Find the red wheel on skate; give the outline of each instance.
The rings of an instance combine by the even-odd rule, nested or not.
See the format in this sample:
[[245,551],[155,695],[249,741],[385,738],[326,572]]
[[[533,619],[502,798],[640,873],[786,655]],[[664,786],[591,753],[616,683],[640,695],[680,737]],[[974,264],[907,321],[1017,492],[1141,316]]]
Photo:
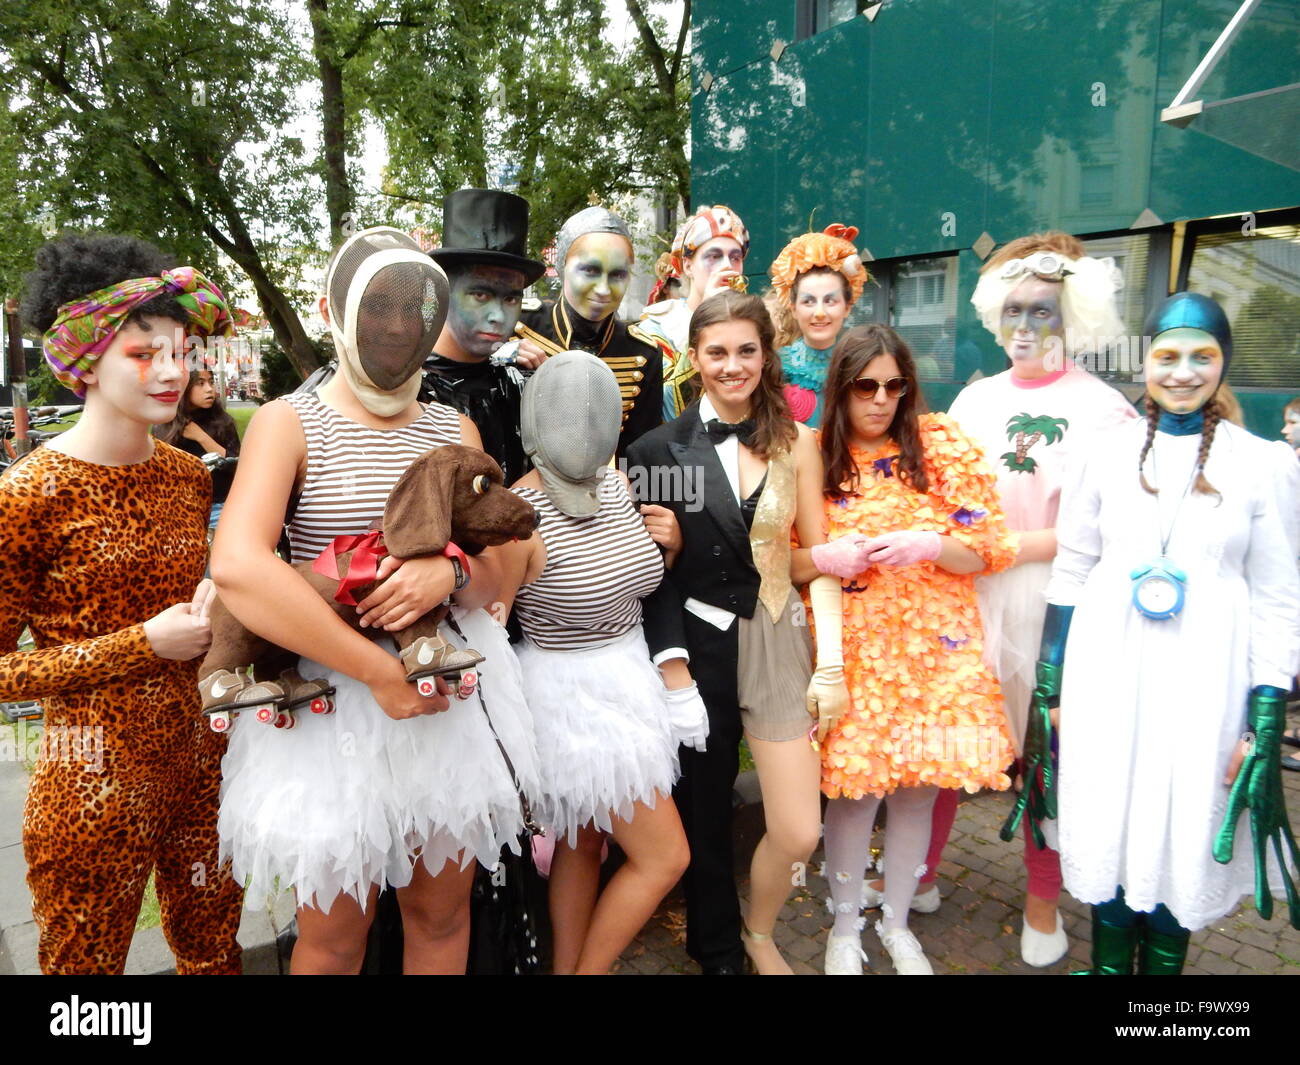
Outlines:
[[277,714],[276,708],[272,705],[267,704],[257,707],[256,712],[256,718],[259,722],[266,723],[275,723]]
[[281,711],[277,715],[274,722],[274,726],[279,729],[289,729],[295,726],[295,719],[291,713]]
[[225,713],[217,713],[209,716],[209,724],[212,731],[220,733],[226,732],[230,727],[231,722],[229,714]]
[[430,698],[437,694],[436,678],[426,677],[417,681],[417,690],[419,695],[426,698]]
[[310,703],[310,709],[313,714],[323,714],[328,713],[330,708],[329,702],[325,697],[317,697],[312,699]]
[[477,673],[473,670],[468,670],[462,674],[458,688],[458,697],[462,699],[467,699],[472,695],[477,685]]

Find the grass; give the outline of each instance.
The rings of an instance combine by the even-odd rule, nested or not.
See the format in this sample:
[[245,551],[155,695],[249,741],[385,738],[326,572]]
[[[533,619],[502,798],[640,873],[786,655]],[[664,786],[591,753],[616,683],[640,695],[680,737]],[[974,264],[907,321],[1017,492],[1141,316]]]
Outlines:
[[246,431],[247,427],[249,421],[259,408],[254,406],[249,407],[238,407],[227,410],[235,422],[240,438],[242,439]]

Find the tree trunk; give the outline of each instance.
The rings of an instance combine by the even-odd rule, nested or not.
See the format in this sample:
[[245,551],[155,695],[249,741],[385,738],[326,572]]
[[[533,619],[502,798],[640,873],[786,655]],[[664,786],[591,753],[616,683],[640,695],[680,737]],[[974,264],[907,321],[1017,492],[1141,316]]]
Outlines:
[[331,243],[336,246],[343,240],[352,204],[352,195],[346,169],[346,112],[342,71],[338,63],[333,31],[328,21],[327,0],[308,0],[313,37],[313,51],[320,71],[322,127],[326,205],[330,223]]

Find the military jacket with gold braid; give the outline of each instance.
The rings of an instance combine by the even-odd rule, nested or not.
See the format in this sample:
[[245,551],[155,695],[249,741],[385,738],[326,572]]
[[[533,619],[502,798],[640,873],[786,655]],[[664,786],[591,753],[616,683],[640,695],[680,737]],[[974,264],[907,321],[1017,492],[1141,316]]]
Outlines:
[[550,354],[565,350],[583,350],[600,357],[613,371],[618,381],[623,403],[623,425],[616,454],[621,459],[632,442],[661,423],[662,399],[662,358],[657,348],[631,335],[626,324],[612,316],[601,322],[593,322],[580,316],[562,300],[532,308],[525,304],[516,333],[522,339],[531,339]]

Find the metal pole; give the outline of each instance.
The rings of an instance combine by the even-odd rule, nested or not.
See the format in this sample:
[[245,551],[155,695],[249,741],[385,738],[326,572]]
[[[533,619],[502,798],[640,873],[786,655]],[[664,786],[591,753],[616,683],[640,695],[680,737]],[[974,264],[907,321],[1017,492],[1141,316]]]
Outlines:
[[4,310],[7,339],[7,354],[13,399],[14,447],[16,457],[20,457],[30,452],[28,406],[25,361],[17,301],[11,298],[5,301]]

